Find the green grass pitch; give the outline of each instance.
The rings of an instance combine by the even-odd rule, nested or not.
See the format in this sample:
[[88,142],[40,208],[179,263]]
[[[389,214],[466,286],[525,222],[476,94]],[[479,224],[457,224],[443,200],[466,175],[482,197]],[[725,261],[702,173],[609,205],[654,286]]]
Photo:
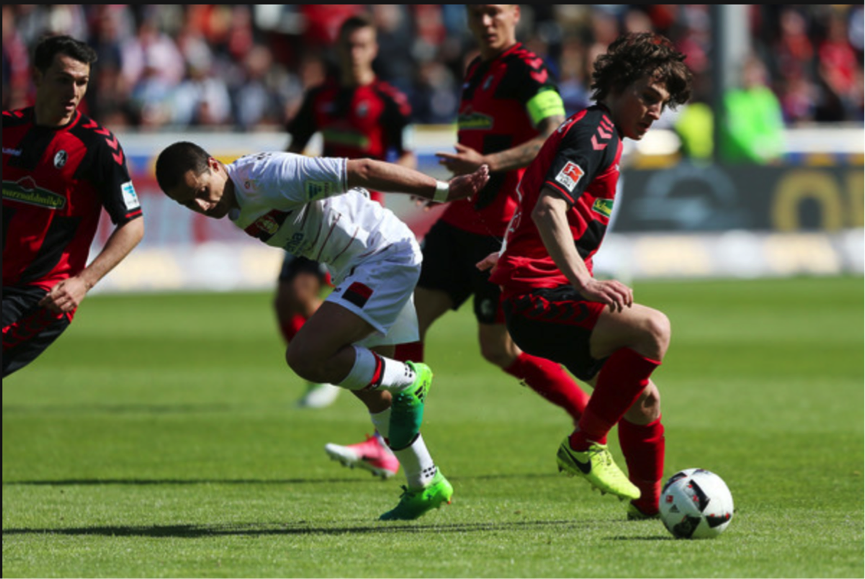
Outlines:
[[[413,522],[381,523],[376,517],[396,504],[404,477],[383,481],[328,460],[322,448],[326,442],[354,443],[372,430],[364,407],[344,393],[333,407],[317,411],[292,408],[304,385],[285,365],[268,293],[94,296],[87,298],[70,330],[35,362],[3,382],[3,577],[863,577],[863,278],[854,278],[635,283],[635,299],[669,314],[674,336],[664,365],[654,375],[662,393],[667,449],[665,477],[687,467],[703,467],[722,475],[732,492],[738,510],[725,534],[707,541],[674,540],[658,521],[626,522],[624,503],[593,493],[586,483],[557,474],[554,451],[571,428],[567,415],[480,358],[469,308],[440,319],[428,336],[427,361],[436,372],[423,427],[428,447],[455,489],[454,503]],[[623,466],[614,430],[610,447]]]

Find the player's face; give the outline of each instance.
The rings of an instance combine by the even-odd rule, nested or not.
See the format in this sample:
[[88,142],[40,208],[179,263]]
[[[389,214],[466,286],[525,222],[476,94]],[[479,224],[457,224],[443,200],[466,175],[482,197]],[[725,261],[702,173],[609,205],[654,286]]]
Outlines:
[[186,171],[181,183],[166,193],[173,199],[191,210],[211,218],[220,219],[225,216],[234,204],[233,184],[231,183],[227,173],[221,163],[211,157],[208,161],[208,170],[197,176],[193,170]]
[[34,81],[37,89],[35,106],[37,118],[37,122],[41,125],[54,126],[61,126],[71,121],[79,104],[86,93],[90,77],[90,65],[62,53],[55,55],[52,64],[43,72],[36,69]]
[[520,17],[519,5],[467,5],[468,25],[478,45],[483,58],[488,59],[497,55],[516,43],[516,26]]
[[346,35],[340,42],[339,51],[342,66],[344,70],[351,70],[356,77],[363,75],[372,69],[372,64],[377,55],[378,48],[375,30],[371,27],[363,27],[355,30]]
[[620,92],[611,92],[605,103],[610,109],[614,122],[626,137],[636,140],[642,139],[654,122],[659,119],[670,97],[665,85],[651,76],[647,76],[633,83]]

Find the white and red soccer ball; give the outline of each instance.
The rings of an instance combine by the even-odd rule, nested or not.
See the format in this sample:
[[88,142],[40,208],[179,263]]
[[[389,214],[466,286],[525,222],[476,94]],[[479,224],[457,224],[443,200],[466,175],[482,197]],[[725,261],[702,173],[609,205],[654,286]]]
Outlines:
[[707,470],[698,468],[691,468],[680,471],[669,478],[663,487],[660,499],[660,513],[663,523],[674,537],[692,539],[717,537],[726,529],[733,518],[734,506],[732,495],[725,482],[716,474]]

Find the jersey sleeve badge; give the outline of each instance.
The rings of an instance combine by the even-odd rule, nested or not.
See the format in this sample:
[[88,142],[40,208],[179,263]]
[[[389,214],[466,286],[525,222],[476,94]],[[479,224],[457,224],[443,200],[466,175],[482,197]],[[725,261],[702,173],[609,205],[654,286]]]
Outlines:
[[560,171],[555,178],[555,180],[566,188],[569,192],[573,192],[579,181],[585,173],[583,169],[577,164],[569,161]]

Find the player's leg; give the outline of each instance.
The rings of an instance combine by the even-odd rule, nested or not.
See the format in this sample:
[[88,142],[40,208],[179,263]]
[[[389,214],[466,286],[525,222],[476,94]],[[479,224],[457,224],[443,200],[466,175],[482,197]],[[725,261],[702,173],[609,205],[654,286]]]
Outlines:
[[[509,298],[503,302],[509,333],[523,351],[564,364],[578,379],[590,381],[602,367],[606,368],[605,360],[592,357],[591,340],[604,305],[583,301],[583,297],[570,286],[539,290],[526,294]],[[573,435],[566,437],[558,449],[557,460],[560,470],[569,474],[583,477],[594,487],[622,498],[637,499],[641,491],[631,483],[614,462],[605,444],[607,438],[591,439],[588,444],[573,447],[571,438],[582,433],[579,426]],[[581,427],[596,395],[593,394],[579,422]],[[637,396],[633,397],[622,411],[623,414]],[[598,390],[603,381],[599,377]]]
[[395,357],[401,360],[424,361],[424,342],[427,332],[434,322],[448,311],[457,310],[470,296],[472,292],[464,247],[460,236],[462,232],[442,221],[437,221],[425,236],[422,245],[423,258],[420,277],[414,292],[414,300],[418,318],[419,340],[397,346]]
[[478,333],[482,356],[489,362],[498,366],[553,404],[568,412],[575,425],[580,418],[589,398],[588,394],[582,389],[561,365],[550,360],[523,352],[513,341],[504,324],[478,324]]
[[618,424],[618,431],[620,446],[626,461],[629,479],[641,492],[641,497],[628,505],[628,519],[639,520],[658,517],[665,456],[665,431],[662,420],[659,390],[653,381],[649,380],[647,387]]
[[[286,253],[278,279],[273,305],[280,331],[286,343],[290,343],[306,321],[318,308],[322,302],[321,293],[327,278],[326,268],[318,262]],[[297,406],[303,408],[322,408],[330,405],[337,399],[340,389],[328,383],[309,382],[305,392],[297,402]]]
[[[395,458],[402,467],[405,475],[407,484],[401,497],[395,508],[381,515],[380,520],[411,520],[419,518],[427,512],[446,503],[450,504],[454,489],[433,460],[422,435],[419,431],[412,442],[406,447],[392,451]],[[390,423],[384,411],[371,416],[377,432],[385,441],[389,441],[390,431]],[[380,346],[373,349],[382,356],[393,357],[394,346]],[[365,394],[360,392],[355,394],[361,397]]]
[[576,425],[588,401],[588,396],[562,366],[555,362],[523,352],[513,341],[506,328],[501,302],[501,289],[489,281],[489,271],[479,271],[474,265],[495,250],[499,250],[500,242],[492,237],[466,234],[463,240],[466,270],[474,297],[474,313],[478,323],[478,335],[481,353],[483,358],[513,376],[550,402],[564,409]]
[[[650,399],[647,390],[652,372],[661,364],[670,340],[669,321],[662,312],[637,304],[620,312],[612,312],[605,308],[600,311],[591,334],[589,353],[593,360],[605,360],[597,378],[595,389],[575,431],[560,448],[560,464],[566,467],[574,466],[582,471],[597,488],[634,501],[641,498],[641,489],[626,479],[614,462],[606,446],[607,435],[611,428],[621,421],[627,411],[642,397],[650,407],[657,403],[659,409],[659,397]],[[646,434],[640,429],[631,429],[625,425],[625,448],[634,443],[633,439]],[[663,436],[662,428],[658,422],[648,431],[651,436]],[[598,480],[593,480],[586,470],[597,471]],[[638,405],[632,416],[640,417],[641,409]],[[633,459],[632,449],[627,452]]]
[[45,351],[64,332],[71,322],[71,317],[67,314],[57,314],[46,308],[37,305],[47,292],[39,288],[20,289],[4,287],[2,301],[2,377],[4,378],[29,364]]

